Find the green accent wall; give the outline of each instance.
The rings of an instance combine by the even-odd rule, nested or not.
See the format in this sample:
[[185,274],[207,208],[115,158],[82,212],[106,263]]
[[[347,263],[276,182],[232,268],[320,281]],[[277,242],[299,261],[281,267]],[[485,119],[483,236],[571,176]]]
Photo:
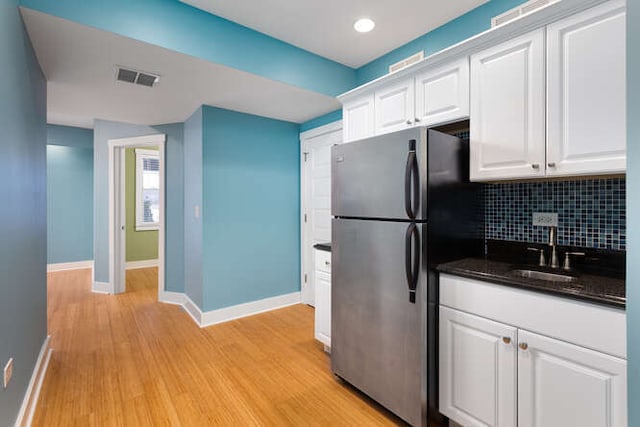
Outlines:
[[[126,221],[126,262],[136,261],[149,260],[158,258],[158,230],[136,231],[135,224],[136,165],[135,148],[127,148],[125,151],[125,196]],[[150,147],[143,147],[146,149],[154,149]]]

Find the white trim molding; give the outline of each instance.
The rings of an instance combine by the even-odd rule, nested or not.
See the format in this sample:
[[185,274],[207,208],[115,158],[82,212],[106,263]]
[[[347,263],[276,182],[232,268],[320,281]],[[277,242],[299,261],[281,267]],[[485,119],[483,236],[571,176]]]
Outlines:
[[113,294],[113,288],[112,284],[108,282],[103,282],[95,281],[93,282],[92,291],[93,293],[108,294]]
[[151,260],[130,261],[126,262],[125,267],[126,270],[138,269],[145,268],[158,267],[159,265],[159,260],[157,259],[149,259]]
[[37,360],[26,392],[19,412],[16,420],[15,427],[26,427],[31,426],[33,418],[42,386],[50,361],[52,350],[50,346],[50,336],[47,336],[44,341]]
[[194,303],[188,295],[184,294],[184,300],[183,307],[185,311],[189,314],[196,324],[200,327],[202,327],[202,322],[203,314],[198,305]]
[[[204,312],[194,303],[188,295],[183,294],[183,301],[182,305],[185,310],[199,327],[203,328],[217,324],[274,310],[301,303],[301,291],[272,297],[228,307]],[[177,296],[173,295],[172,298],[176,298],[175,302],[166,301],[177,305]],[[165,292],[169,294],[177,294],[179,293],[173,293]]]
[[184,293],[168,291],[161,291],[159,297],[159,301],[163,303],[170,304],[179,305],[183,306],[186,302],[186,296]]
[[282,295],[219,309],[205,312],[203,314],[200,327],[205,327],[224,322],[282,308],[301,303],[301,291],[288,294]]
[[85,269],[93,269],[94,265],[94,260],[86,260],[82,261],[59,263],[47,264],[47,272],[53,272],[70,270]]
[[303,140],[314,138],[325,134],[343,130],[342,129],[343,125],[343,120],[338,120],[333,122],[302,132],[298,135],[302,143]]

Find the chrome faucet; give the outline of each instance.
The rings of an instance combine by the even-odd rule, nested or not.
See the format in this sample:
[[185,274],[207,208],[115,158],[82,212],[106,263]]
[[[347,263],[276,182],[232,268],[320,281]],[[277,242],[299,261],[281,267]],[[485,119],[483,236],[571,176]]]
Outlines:
[[552,268],[560,268],[557,252],[557,226],[551,226],[549,232],[549,242],[548,244],[551,248],[550,262],[549,266]]

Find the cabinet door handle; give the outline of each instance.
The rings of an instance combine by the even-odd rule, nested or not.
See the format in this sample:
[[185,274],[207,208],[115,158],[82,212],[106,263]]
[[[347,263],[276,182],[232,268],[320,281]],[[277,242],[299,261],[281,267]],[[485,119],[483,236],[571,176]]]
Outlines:
[[503,342],[506,344],[510,344],[511,342],[511,338],[506,336],[502,338]]
[[331,263],[329,261],[325,261],[325,265],[328,266],[330,266]]
[[523,351],[528,349],[528,344],[526,343],[520,343],[519,346],[520,349],[523,350]]
[[420,119],[419,118],[415,118],[414,121],[416,123],[420,122]]
[[536,163],[535,163],[531,165],[533,169],[539,169],[540,167],[540,165]]
[[411,125],[414,123],[410,120],[407,120],[406,123],[407,125]]
[[550,162],[546,165],[548,165],[548,167],[556,167],[556,163],[554,162]]

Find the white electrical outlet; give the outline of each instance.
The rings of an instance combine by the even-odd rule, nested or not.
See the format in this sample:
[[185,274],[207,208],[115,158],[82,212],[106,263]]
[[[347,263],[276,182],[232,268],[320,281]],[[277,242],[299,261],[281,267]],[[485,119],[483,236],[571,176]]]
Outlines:
[[10,358],[4,368],[3,382],[3,386],[5,390],[7,388],[12,376],[13,366],[13,358]]
[[540,212],[533,212],[533,226],[558,226],[558,213]]

